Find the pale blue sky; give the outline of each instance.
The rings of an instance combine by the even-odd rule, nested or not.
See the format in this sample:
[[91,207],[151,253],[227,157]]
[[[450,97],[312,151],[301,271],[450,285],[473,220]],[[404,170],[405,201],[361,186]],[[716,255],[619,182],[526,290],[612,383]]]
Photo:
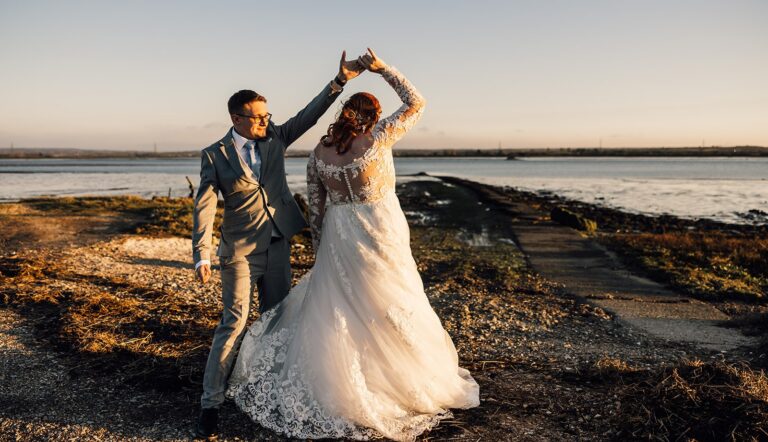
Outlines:
[[[258,2],[254,1],[0,1],[0,146],[150,149],[155,141],[161,150],[198,149],[219,140],[229,126],[225,100],[236,90],[249,87],[265,95],[278,124],[293,115],[335,75],[342,48],[353,58],[370,46],[387,62],[399,68],[429,100],[423,120],[399,145],[404,148],[467,148],[581,146],[651,146],[768,144],[768,1],[560,0],[444,2],[394,1],[367,2],[327,1]],[[362,89],[380,97],[386,115],[399,105],[397,97],[380,78],[368,72],[348,85],[341,99]],[[313,147],[339,108],[340,101],[294,146],[300,149]]]

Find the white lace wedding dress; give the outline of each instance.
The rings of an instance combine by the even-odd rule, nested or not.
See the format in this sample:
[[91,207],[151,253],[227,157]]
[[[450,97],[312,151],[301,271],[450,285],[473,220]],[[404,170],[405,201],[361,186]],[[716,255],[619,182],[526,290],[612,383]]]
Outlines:
[[[421,116],[424,102],[421,96],[397,70],[389,66],[382,74],[404,102],[398,111],[377,123],[372,131],[373,145],[361,154],[329,155],[335,149],[318,146],[309,159],[307,177],[313,239],[317,253],[314,267],[277,306],[263,314],[245,333],[226,394],[258,424],[287,436],[299,438],[347,438],[361,440],[385,437],[402,441],[409,441],[452,414],[448,408],[467,408],[479,406],[479,387],[467,370],[459,367],[455,346],[428,302],[410,247],[408,226],[395,192],[395,175],[391,147]],[[322,156],[339,158],[343,163],[323,162]]]

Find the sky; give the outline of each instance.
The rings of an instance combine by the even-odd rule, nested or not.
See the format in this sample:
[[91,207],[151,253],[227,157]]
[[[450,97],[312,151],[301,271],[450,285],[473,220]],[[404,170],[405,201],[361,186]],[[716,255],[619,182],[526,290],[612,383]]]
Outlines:
[[[768,0],[658,0],[402,1],[301,1],[279,2],[239,1],[0,1],[0,147],[62,147],[133,150],[186,150],[202,148],[219,140],[231,126],[225,102],[236,89],[252,89],[266,96],[276,124],[286,121],[314,97],[337,73],[342,49],[353,59],[370,47],[387,63],[397,67],[428,100],[422,121],[397,145],[401,148],[461,148],[616,147],[768,145]],[[310,150],[328,128],[345,98],[357,91],[369,91],[381,99],[384,116],[396,110],[400,100],[380,76],[368,72],[351,81],[323,118],[291,147]]]

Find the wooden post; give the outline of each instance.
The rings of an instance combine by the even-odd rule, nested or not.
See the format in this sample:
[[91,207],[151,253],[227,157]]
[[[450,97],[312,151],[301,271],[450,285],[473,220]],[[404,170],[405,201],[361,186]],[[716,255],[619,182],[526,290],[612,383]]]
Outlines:
[[187,175],[185,177],[189,185],[189,191],[190,189],[189,198],[194,198],[195,187]]

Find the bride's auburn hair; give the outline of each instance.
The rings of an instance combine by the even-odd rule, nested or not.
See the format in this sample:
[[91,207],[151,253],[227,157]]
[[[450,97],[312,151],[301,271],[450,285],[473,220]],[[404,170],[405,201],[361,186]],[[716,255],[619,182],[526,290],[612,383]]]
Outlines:
[[372,94],[365,92],[359,92],[354,94],[344,103],[335,122],[330,125],[326,134],[320,139],[322,146],[329,147],[335,146],[337,154],[344,154],[350,149],[352,140],[358,135],[370,132],[378,121],[381,113],[381,108],[378,99]]

